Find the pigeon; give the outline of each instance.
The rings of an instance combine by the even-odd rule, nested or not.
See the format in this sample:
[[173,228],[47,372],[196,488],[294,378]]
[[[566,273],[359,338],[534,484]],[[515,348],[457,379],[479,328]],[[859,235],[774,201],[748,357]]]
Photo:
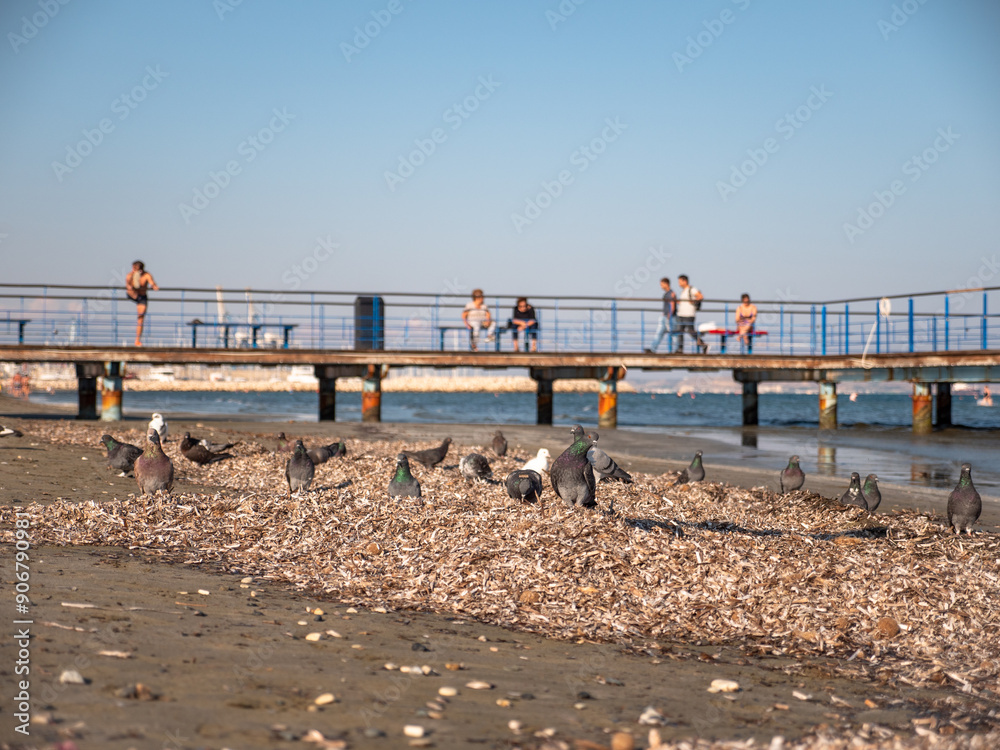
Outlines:
[[586,455],[594,442],[585,436],[581,427],[577,425],[572,430],[574,443],[553,461],[550,473],[550,479],[553,489],[560,498],[569,505],[580,505],[584,507],[596,507],[595,489],[596,485],[593,468]]
[[[632,477],[622,469],[601,449],[594,445],[587,451],[587,457],[598,477],[598,481],[605,480],[617,480],[626,483],[633,483]],[[588,433],[587,437],[596,443],[599,439],[598,432]]]
[[867,502],[861,488],[859,472],[852,472],[850,486],[840,498],[841,505],[854,505],[867,510],[868,508]]
[[504,457],[506,455],[508,444],[501,431],[496,430],[492,439],[492,448],[495,454],[500,457]]
[[143,453],[142,449],[133,445],[116,441],[112,436],[105,434],[101,436],[101,442],[107,450],[108,465],[112,468],[119,470],[122,476],[132,473],[136,459]]
[[148,430],[154,430],[158,433],[161,443],[165,442],[168,432],[168,426],[164,417],[159,413],[153,413],[150,421],[148,424]]
[[417,498],[421,497],[421,491],[419,482],[413,476],[410,471],[409,461],[405,453],[399,453],[396,459],[396,469],[392,479],[389,483],[387,493],[392,497],[410,497]]
[[214,453],[222,452],[230,449],[240,442],[239,439],[235,442],[221,444],[219,443],[214,443],[207,439],[202,439],[197,441],[208,450]]
[[198,442],[191,438],[190,433],[185,432],[180,445],[180,450],[183,456],[189,460],[200,465],[204,465],[224,460],[228,458],[233,458],[232,454],[221,452],[214,452],[210,450],[204,445],[204,441]]
[[315,470],[314,465],[308,454],[302,441],[298,439],[295,443],[293,455],[287,461],[285,474],[289,489],[289,495],[300,490],[308,491],[310,485],[313,479]]
[[525,463],[522,468],[524,470],[532,470],[539,473],[547,473],[551,465],[551,456],[549,451],[545,448],[540,448],[535,458],[532,459]]
[[477,453],[472,453],[461,458],[459,465],[460,472],[466,479],[474,481],[486,481],[492,479],[492,471],[488,460],[483,456]]
[[0,437],[7,437],[11,436],[16,437],[23,437],[23,433],[16,429],[0,425]]
[[543,487],[541,475],[537,471],[521,469],[516,469],[507,475],[505,482],[507,493],[509,497],[527,502],[534,502],[538,500],[542,492]]
[[869,511],[874,513],[881,501],[881,495],[878,486],[878,476],[872,472],[866,478],[863,485],[863,492]]
[[417,451],[401,451],[410,460],[421,464],[428,470],[432,469],[444,459],[448,451],[452,440],[450,437],[446,437],[443,441],[441,445],[435,448]]
[[150,428],[147,435],[148,444],[146,450],[135,459],[133,471],[142,495],[152,494],[164,489],[169,493],[173,485],[173,466],[169,457],[163,452],[158,431]]
[[779,479],[780,489],[783,494],[800,489],[804,485],[805,475],[799,465],[799,455],[794,455],[790,457],[787,467],[780,472]]
[[971,464],[965,462],[961,467],[961,476],[958,484],[949,497],[947,511],[949,527],[953,528],[958,535],[964,530],[971,536],[972,532],[972,527],[979,519],[982,508],[981,496],[975,488],[971,476]]
[[346,455],[346,445],[343,440],[339,440],[326,446],[321,446],[308,451],[309,456],[315,465],[319,465],[324,463],[334,457],[340,457]]
[[673,483],[672,486],[676,486],[704,481],[705,475],[705,471],[702,462],[702,450],[697,450],[689,467],[685,468]]
[[277,443],[276,452],[292,452],[294,449],[294,445],[290,443],[284,432],[279,432],[277,436]]

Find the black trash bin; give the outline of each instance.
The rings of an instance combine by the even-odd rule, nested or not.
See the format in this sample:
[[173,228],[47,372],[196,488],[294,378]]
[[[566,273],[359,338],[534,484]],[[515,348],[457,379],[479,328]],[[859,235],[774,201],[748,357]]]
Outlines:
[[354,307],[355,325],[354,349],[359,350],[382,350],[384,346],[384,300],[379,296],[360,296],[356,298]]

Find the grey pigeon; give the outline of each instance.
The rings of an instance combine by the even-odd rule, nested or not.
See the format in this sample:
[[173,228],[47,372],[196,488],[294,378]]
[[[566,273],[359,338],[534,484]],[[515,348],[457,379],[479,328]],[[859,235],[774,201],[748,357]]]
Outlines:
[[444,459],[448,452],[452,439],[447,436],[439,447],[417,451],[409,451],[405,450],[401,452],[410,460],[421,464],[428,470],[432,469]]
[[290,495],[301,490],[307,491],[313,479],[315,471],[313,462],[309,457],[302,441],[298,439],[294,446],[293,455],[287,460],[285,476],[288,483]]
[[136,459],[143,453],[142,449],[130,444],[119,442],[109,435],[105,434],[101,437],[101,442],[107,450],[108,465],[112,468],[119,470],[123,475],[132,473]]
[[209,450],[202,442],[198,442],[191,438],[190,433],[186,432],[180,444],[180,449],[183,456],[189,460],[200,465],[205,465],[232,458],[232,454],[221,452],[214,452]]
[[509,497],[527,502],[534,502],[538,500],[542,492],[543,487],[541,475],[537,472],[532,470],[516,469],[508,474],[505,480],[506,491]]
[[794,455],[790,457],[787,467],[780,472],[779,477],[779,481],[782,494],[800,489],[804,485],[805,475],[799,465],[799,455]]
[[[626,483],[633,483],[632,476],[622,469],[601,449],[594,445],[588,450],[587,457],[598,477],[598,481],[607,480],[616,480]],[[587,437],[596,443],[599,439],[598,432],[587,433]]]
[[550,471],[550,479],[553,489],[560,498],[569,505],[580,505],[584,507],[596,507],[596,484],[593,468],[586,455],[594,442],[586,437],[581,427],[577,424],[572,431],[575,442],[553,461]]
[[324,463],[334,457],[338,457],[346,455],[346,445],[343,440],[339,440],[326,446],[321,446],[308,451],[309,456],[313,461],[316,466]]
[[971,476],[971,464],[965,462],[961,467],[961,476],[958,484],[949,497],[947,509],[949,527],[953,528],[958,535],[964,530],[971,536],[973,526],[979,519],[982,508],[981,496],[975,488]]
[[159,433],[154,429],[150,429],[147,435],[148,444],[146,450],[135,459],[133,472],[142,495],[153,494],[163,489],[169,493],[172,488],[174,471],[171,460],[162,450]]
[[869,512],[875,512],[881,501],[881,495],[878,486],[878,476],[872,472],[865,479],[862,490],[868,507]]
[[23,437],[23,433],[16,429],[0,425],[0,437]]
[[859,472],[852,472],[850,486],[840,498],[841,504],[858,506],[866,510],[869,508],[861,487]]
[[225,443],[214,443],[207,439],[201,439],[196,441],[212,453],[218,453],[226,451],[238,444],[240,441]]
[[508,448],[508,444],[501,431],[496,430],[492,439],[492,448],[495,454],[500,457],[505,457]]
[[396,470],[388,486],[388,494],[392,497],[410,497],[417,498],[421,497],[421,490],[419,482],[411,475],[408,457],[403,453],[399,453],[396,459]]
[[492,479],[492,471],[488,460],[483,456],[477,453],[471,453],[466,456],[462,457],[459,464],[459,468],[462,475],[467,479],[475,481],[486,481]]
[[697,450],[691,463],[687,468],[685,468],[673,483],[672,486],[676,486],[704,481],[705,476],[705,472],[702,461],[703,451]]
[[284,432],[279,432],[277,436],[277,441],[276,452],[292,452],[294,449],[294,445],[289,441]]

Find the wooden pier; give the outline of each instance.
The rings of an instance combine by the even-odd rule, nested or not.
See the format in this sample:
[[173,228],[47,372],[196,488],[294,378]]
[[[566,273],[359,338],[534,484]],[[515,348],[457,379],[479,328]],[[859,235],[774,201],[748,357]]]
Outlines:
[[[259,349],[70,346],[55,347],[19,344],[0,346],[0,361],[24,363],[71,363],[76,365],[80,419],[121,419],[122,377],[126,364],[278,365],[311,365],[318,379],[319,419],[324,421],[336,419],[336,379],[355,376],[362,379],[362,420],[375,423],[381,419],[381,381],[393,367],[527,369],[537,384],[537,424],[552,424],[553,382],[559,379],[590,379],[598,381],[599,427],[617,426],[617,384],[631,370],[663,371],[681,369],[696,371],[730,371],[743,388],[743,424],[758,424],[758,384],[762,382],[817,382],[820,428],[837,427],[837,384],[843,382],[909,382],[913,384],[913,431],[919,433],[932,432],[932,398],[936,398],[938,427],[951,423],[951,384],[957,382],[992,382],[1000,379],[1000,350],[875,354],[864,357],[843,355],[808,356],[716,354],[581,353],[457,352],[397,350]],[[102,403],[109,407],[97,412],[97,378],[103,382]]]

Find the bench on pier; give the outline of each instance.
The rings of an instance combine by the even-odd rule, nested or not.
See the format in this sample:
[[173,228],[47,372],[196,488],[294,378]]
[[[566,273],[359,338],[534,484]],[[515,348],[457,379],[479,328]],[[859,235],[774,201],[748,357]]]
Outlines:
[[[714,328],[700,331],[701,334],[718,335],[720,343],[720,353],[725,354],[727,345],[727,338],[730,336],[738,336],[740,331],[731,329],[720,329]],[[759,330],[752,330],[748,332],[749,337],[749,343],[747,347],[747,353],[752,353],[753,343],[754,337],[763,336],[767,336],[767,331]]]
[[[513,326],[506,325],[502,326],[497,325],[495,332],[494,350],[500,353],[503,334],[507,333],[511,335],[512,339],[515,332],[517,332],[520,341],[521,336],[521,332]],[[468,331],[465,325],[443,325],[437,327],[439,334],[439,350],[444,352],[445,335],[447,331]],[[524,337],[524,346],[529,347],[529,342],[532,338],[526,331]],[[483,339],[485,344],[485,333],[483,333]],[[534,329],[537,333],[538,328]]]
[[7,332],[9,333],[11,329],[11,324],[17,324],[18,328],[18,344],[24,344],[24,331],[27,324],[31,322],[31,319],[11,318],[9,312],[4,320],[7,325]]
[[192,330],[192,348],[197,348],[197,337],[199,328],[208,328],[223,329],[223,348],[230,349],[230,334],[233,329],[250,329],[250,348],[259,348],[259,333],[262,328],[275,328],[283,330],[282,348],[289,349],[290,333],[298,324],[268,323],[204,322],[196,319],[188,323]]

